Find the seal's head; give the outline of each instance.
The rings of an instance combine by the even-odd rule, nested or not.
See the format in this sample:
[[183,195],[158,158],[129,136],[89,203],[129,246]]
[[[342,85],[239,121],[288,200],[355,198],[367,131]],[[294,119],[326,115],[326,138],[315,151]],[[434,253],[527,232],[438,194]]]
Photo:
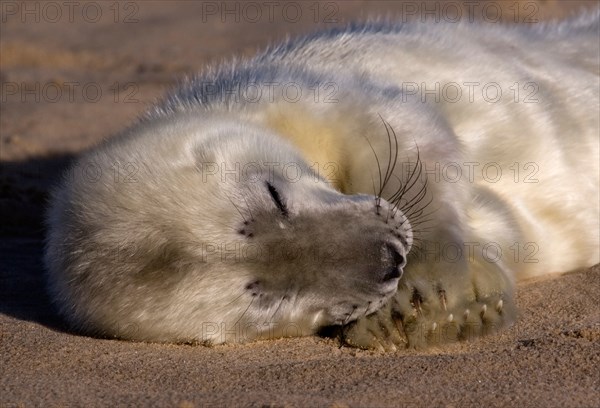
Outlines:
[[[317,174],[315,165],[308,164],[296,148],[264,128],[225,120],[211,122],[191,117],[137,126],[127,135],[82,157],[72,170],[72,176],[55,195],[49,214],[50,231],[46,256],[50,290],[61,312],[78,328],[91,333],[141,340],[166,341],[241,342],[263,337],[308,335],[327,325],[347,323],[377,310],[395,293],[412,241],[411,225],[401,212],[380,198],[367,195],[344,195]],[[96,170],[93,181],[85,178],[88,167]],[[115,178],[114,168],[132,170]]]
[[214,245],[215,251],[207,262],[226,265],[222,272],[244,278],[237,281],[236,299],[231,305],[236,307],[238,321],[242,323],[259,322],[279,326],[279,334],[286,334],[286,324],[302,332],[312,332],[322,326],[347,323],[377,310],[396,292],[412,242],[412,233],[409,221],[402,213],[379,196],[342,194],[316,173],[321,163],[309,165],[294,148],[281,140],[264,134],[256,137],[246,131],[243,137],[221,137],[219,143],[227,145],[227,155],[211,158],[212,162],[203,162],[201,167],[214,178],[212,190],[221,192],[222,209],[228,208],[227,223],[229,250],[220,245]]

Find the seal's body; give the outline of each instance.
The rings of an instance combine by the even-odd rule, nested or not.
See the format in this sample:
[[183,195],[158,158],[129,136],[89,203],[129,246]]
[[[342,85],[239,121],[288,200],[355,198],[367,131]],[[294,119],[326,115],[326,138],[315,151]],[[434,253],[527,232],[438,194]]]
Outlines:
[[593,265],[599,261],[599,112],[598,13],[591,17],[537,27],[511,27],[479,24],[399,25],[373,24],[320,33],[275,47],[254,58],[217,67],[182,85],[124,133],[81,157],[56,192],[48,215],[49,231],[46,258],[50,291],[60,310],[75,327],[91,333],[151,341],[239,342],[259,338],[310,334],[327,325],[343,325],[346,342],[359,346],[391,348],[406,341],[415,346],[480,334],[511,321],[514,315],[512,292],[515,279]]

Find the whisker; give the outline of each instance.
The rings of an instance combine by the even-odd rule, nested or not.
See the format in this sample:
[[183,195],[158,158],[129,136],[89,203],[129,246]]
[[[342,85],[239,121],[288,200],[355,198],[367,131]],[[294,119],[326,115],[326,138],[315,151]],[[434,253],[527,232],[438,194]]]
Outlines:
[[255,297],[253,297],[251,301],[245,310],[242,314],[234,324],[235,327],[241,320],[248,311],[255,299]]
[[[417,160],[416,164],[409,177],[406,183],[398,193],[395,193],[401,197],[413,188],[415,184],[419,181],[421,177],[423,164],[419,157],[420,153],[418,152]],[[393,197],[392,199],[394,202],[395,200]]]
[[373,194],[373,196],[377,196],[377,194],[375,186],[374,179],[372,173],[370,173],[372,182]]
[[[388,140],[388,164],[382,187],[378,195],[381,197],[384,189],[385,189],[394,173],[397,164],[399,147],[398,146],[398,139],[396,134],[392,126],[382,118],[382,116],[378,114],[385,127]],[[390,213],[390,209],[388,206],[387,217],[386,222],[389,221]],[[394,139],[394,148],[392,153],[392,135]],[[392,159],[392,155],[393,153],[393,161]]]
[[246,294],[244,293],[241,294],[233,300],[226,305],[226,307],[231,305],[236,302],[243,296]]
[[414,228],[425,220],[429,218],[426,218],[436,213],[437,211],[438,210],[433,210],[431,211],[426,213],[416,214],[415,215],[411,220],[411,226]]
[[427,182],[426,180],[424,184],[421,188],[413,198],[409,201],[404,204],[403,208],[407,208],[405,207],[412,208],[413,204],[418,204],[425,196],[427,193]]
[[245,223],[249,223],[248,222],[246,218],[237,206],[230,197],[226,194],[226,195],[228,199],[240,215],[244,221]]
[[351,317],[354,313],[356,311],[357,307],[356,305],[353,305],[352,313],[351,311],[348,315],[347,313],[346,319],[343,322],[342,324],[345,325],[349,322]]
[[[248,212],[250,215],[251,220],[254,221],[254,217],[251,211],[251,208],[249,204],[248,203],[246,196],[243,196],[244,201],[246,205],[246,208]],[[247,189],[250,190],[249,186],[247,186]]]
[[[287,294],[286,293],[281,299],[275,311],[272,315],[270,319],[271,322],[274,322],[274,319],[277,314],[279,311],[283,303],[287,298]],[[287,291],[285,292],[287,293]]]
[[[365,139],[369,145],[374,155],[377,164],[379,176],[379,191],[383,190],[382,189],[382,175],[380,162],[376,152],[371,143],[366,135],[363,135]],[[380,200],[381,197],[378,193],[376,196],[376,211],[379,216]]]
[[[397,137],[390,124],[384,120],[381,115],[378,115],[385,127],[388,140],[388,163],[385,174],[381,189],[378,195],[381,196],[391,177],[395,168],[397,160],[398,148],[398,142]],[[394,159],[392,164],[392,133],[394,136],[395,142]]]

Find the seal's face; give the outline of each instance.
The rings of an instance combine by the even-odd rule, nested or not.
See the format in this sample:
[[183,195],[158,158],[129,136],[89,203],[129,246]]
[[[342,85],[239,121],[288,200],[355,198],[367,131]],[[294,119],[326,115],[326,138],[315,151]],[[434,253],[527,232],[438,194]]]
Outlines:
[[[198,215],[203,227],[198,229],[205,238],[209,230],[220,231],[211,238],[227,244],[214,246],[222,249],[214,254],[217,259],[203,263],[202,281],[208,292],[214,293],[212,308],[227,311],[228,327],[251,325],[258,330],[243,336],[248,339],[269,336],[308,334],[323,326],[347,323],[377,311],[396,292],[412,242],[412,230],[409,222],[402,212],[379,197],[368,195],[345,195],[335,189],[330,183],[319,176],[294,147],[278,138],[271,138],[263,133],[257,136],[245,126],[242,132],[235,128],[206,142],[207,147],[199,146],[197,150],[202,161],[212,161],[228,172],[224,175],[216,172],[214,165],[204,180],[201,201],[210,203],[211,210]],[[285,331],[292,324],[295,331]]]
[[327,182],[310,176],[292,180],[282,174],[274,173],[269,176],[238,186],[239,194],[243,199],[238,201],[239,217],[236,231],[242,241],[240,253],[244,254],[234,267],[244,269],[249,278],[245,284],[243,297],[249,303],[245,313],[273,322],[297,323],[295,316],[310,317],[312,328],[325,325],[344,324],[376,311],[396,292],[412,242],[411,226],[405,216],[382,199],[368,195],[344,195],[330,187]]

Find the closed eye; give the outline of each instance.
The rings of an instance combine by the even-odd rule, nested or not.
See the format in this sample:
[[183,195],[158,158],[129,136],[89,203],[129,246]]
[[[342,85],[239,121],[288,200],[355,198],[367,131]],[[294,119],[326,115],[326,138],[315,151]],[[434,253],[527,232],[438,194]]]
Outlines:
[[266,184],[269,192],[275,204],[280,211],[284,217],[288,217],[288,209],[286,205],[282,199],[278,191],[272,184],[267,181]]

